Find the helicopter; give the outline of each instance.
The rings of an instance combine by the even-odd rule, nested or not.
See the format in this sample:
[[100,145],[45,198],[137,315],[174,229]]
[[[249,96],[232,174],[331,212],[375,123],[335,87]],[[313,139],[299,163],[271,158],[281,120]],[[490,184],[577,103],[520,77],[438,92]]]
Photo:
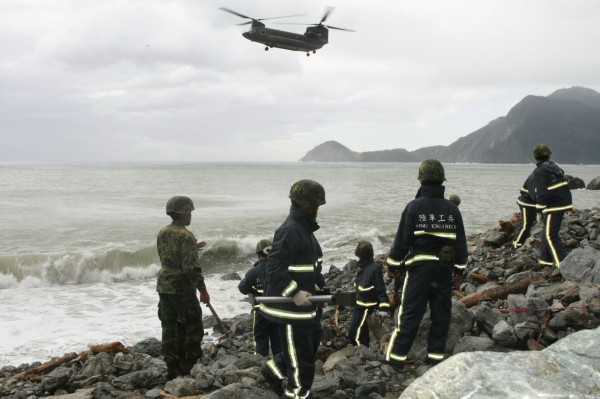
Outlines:
[[294,51],[304,51],[308,57],[311,51],[314,55],[317,49],[321,48],[328,43],[328,28],[342,31],[355,32],[352,30],[323,24],[331,12],[333,8],[328,8],[318,24],[297,24],[300,25],[309,25],[304,34],[296,33],[268,28],[261,21],[272,19],[294,17],[302,15],[293,15],[278,17],[256,19],[242,14],[224,7],[219,8],[224,11],[245,19],[251,20],[238,25],[244,25],[251,24],[250,29],[241,35],[248,40],[264,44],[266,52],[272,47]]

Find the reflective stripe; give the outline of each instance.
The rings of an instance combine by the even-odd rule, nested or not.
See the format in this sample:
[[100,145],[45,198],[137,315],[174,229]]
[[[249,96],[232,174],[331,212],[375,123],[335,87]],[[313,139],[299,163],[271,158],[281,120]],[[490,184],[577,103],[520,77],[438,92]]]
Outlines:
[[527,188],[525,187],[521,187],[520,190],[521,194],[522,193],[528,194],[529,192]]
[[300,312],[288,311],[269,307],[264,304],[260,304],[260,310],[266,314],[276,317],[287,319],[298,320],[310,320],[316,317],[316,311]]
[[547,208],[546,208],[541,212],[545,214],[547,213],[560,212],[570,210],[572,209],[572,205],[566,205],[566,206]]
[[[294,384],[297,388],[301,386],[300,380],[298,359],[294,342],[293,330],[292,326],[288,324],[286,327],[286,340],[288,348],[289,360],[293,369],[293,374]],[[293,392],[297,394],[299,392]]]
[[435,232],[419,231],[415,231],[414,234],[415,236],[428,235],[432,235],[438,237],[450,239],[456,239],[456,233],[442,232]]
[[410,272],[407,272],[404,282],[402,290],[402,294],[400,302],[400,306],[397,317],[396,326],[393,332],[389,342],[388,347],[386,354],[386,360],[390,361],[391,359],[402,362],[406,360],[407,355],[399,355],[392,352],[395,345],[395,341],[397,337],[400,330],[401,324],[401,316],[403,312],[404,306],[403,308],[406,290],[408,281],[410,277]]
[[388,257],[386,261],[387,264],[391,266],[399,266],[401,265],[401,261],[397,261],[390,257]]
[[[363,326],[365,321],[368,314],[368,310],[364,309],[366,310],[363,310],[363,314],[355,335],[354,340],[357,346],[360,346],[360,342],[359,340],[361,332],[361,330]],[[359,304],[358,300],[357,303],[358,304]]]
[[553,262],[545,261],[540,259],[539,262],[540,265],[549,266],[553,266],[554,264]]
[[568,182],[567,181],[563,181],[555,184],[551,186],[548,186],[548,190],[553,190],[564,186],[568,186]]
[[466,268],[466,264],[455,264],[454,267],[458,269],[462,269],[461,270]]
[[546,208],[546,205],[536,204],[536,209],[542,209]]
[[546,225],[545,231],[546,239],[548,246],[549,247],[556,266],[556,267],[560,267],[560,260],[554,244],[551,239],[550,228],[553,215],[549,213],[546,217],[545,225]]
[[379,308],[389,308],[390,306],[391,305],[387,302],[380,302],[379,304]]
[[288,272],[313,272],[314,270],[314,265],[310,264],[305,264],[301,265],[290,265],[288,268]]
[[392,353],[389,354],[389,359],[386,360],[390,361],[388,360],[393,360],[402,362],[406,361],[407,357],[407,355],[396,355]]
[[428,353],[428,357],[429,359],[438,360],[443,360],[444,356],[444,354],[434,353]]
[[269,368],[275,375],[278,379],[282,380],[285,378],[283,374],[277,366],[273,359],[271,359],[266,363]]
[[519,200],[517,200],[517,204],[524,207],[531,207],[535,208],[536,206],[535,204],[526,202]]
[[290,295],[297,287],[298,286],[296,282],[293,279],[288,286],[282,291],[281,295],[286,297]]
[[407,266],[412,264],[413,263],[421,261],[432,260],[436,261],[440,259],[436,256],[434,255],[424,254],[420,254],[406,260],[405,259],[405,263]]
[[317,263],[322,263],[323,259],[322,257],[321,257],[317,259]]
[[365,302],[358,300],[356,300],[356,304],[365,307],[373,307],[377,305],[377,302]]
[[372,290],[376,287],[372,286],[368,287],[364,287],[359,285],[358,288],[358,290],[363,292]]

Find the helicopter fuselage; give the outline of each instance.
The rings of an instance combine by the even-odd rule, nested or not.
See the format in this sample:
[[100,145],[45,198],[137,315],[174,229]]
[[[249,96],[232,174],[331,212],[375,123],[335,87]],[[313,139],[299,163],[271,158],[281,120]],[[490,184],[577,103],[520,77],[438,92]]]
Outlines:
[[306,51],[304,52],[314,51],[321,48],[328,43],[328,37],[326,28],[316,33],[314,29],[309,28],[305,34],[301,34],[285,31],[267,28],[264,26],[252,26],[249,31],[242,34],[246,39],[263,44],[269,47],[273,47],[295,51]]

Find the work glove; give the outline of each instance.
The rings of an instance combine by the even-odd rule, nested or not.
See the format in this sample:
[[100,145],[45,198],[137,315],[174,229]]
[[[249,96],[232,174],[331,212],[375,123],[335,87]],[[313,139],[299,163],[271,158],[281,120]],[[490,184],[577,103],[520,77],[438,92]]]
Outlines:
[[202,242],[197,242],[196,247],[197,245],[197,250],[199,251],[203,249],[207,244],[206,241],[200,241]]
[[382,320],[387,319],[385,318],[389,317],[389,311],[382,310],[378,310],[376,313],[377,316]]
[[210,303],[210,297],[208,292],[205,288],[200,291],[200,301],[207,304]]
[[309,306],[312,304],[311,303],[308,298],[312,295],[310,293],[306,291],[300,290],[293,297],[293,301],[296,306]]

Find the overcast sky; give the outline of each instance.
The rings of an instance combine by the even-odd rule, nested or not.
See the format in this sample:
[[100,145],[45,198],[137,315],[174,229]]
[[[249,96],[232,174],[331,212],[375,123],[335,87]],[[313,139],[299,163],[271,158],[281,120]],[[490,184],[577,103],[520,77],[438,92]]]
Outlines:
[[[600,0],[391,0],[356,1],[141,0],[0,0],[0,161],[296,161],[316,145],[333,139],[358,152],[400,148],[411,150],[432,145],[447,145],[505,114],[526,95],[546,96],[559,89],[578,85],[600,91]],[[265,53],[264,46],[244,39],[241,34],[249,27],[235,25],[245,20],[217,9],[224,6],[257,19],[302,13],[307,16],[266,22],[268,27],[303,33],[304,26],[274,24],[282,21],[318,23],[328,5],[335,7],[325,24],[357,30],[353,33],[330,30],[329,44],[309,57],[301,52],[273,49]]]

